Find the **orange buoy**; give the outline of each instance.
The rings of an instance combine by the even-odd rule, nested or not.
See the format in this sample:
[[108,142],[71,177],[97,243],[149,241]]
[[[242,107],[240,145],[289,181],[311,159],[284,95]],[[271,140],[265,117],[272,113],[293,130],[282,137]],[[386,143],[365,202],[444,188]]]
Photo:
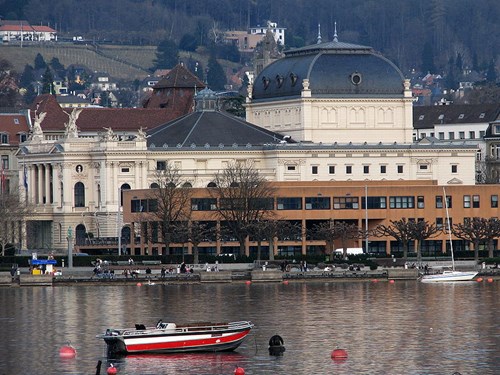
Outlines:
[[61,347],[59,351],[60,357],[65,358],[74,358],[76,355],[76,349],[69,344],[68,345]]
[[391,284],[394,284],[395,282],[395,280],[391,280],[393,279],[389,280],[390,285]]
[[246,285],[250,285],[251,283],[252,282],[248,280],[244,283],[246,283]]
[[234,375],[244,375],[245,373],[244,369],[242,367],[236,366],[235,370],[234,371]]
[[487,281],[488,283],[492,283],[493,282],[493,278],[488,278]]
[[107,374],[109,375],[113,375],[117,374],[117,371],[118,373],[116,366],[115,368],[113,364],[110,364],[110,365],[107,370]]
[[347,359],[348,355],[346,350],[336,348],[338,349],[333,350],[331,354],[331,358],[334,360],[343,360]]
[[288,285],[289,284],[288,280],[287,280],[283,281],[284,286],[285,285]]
[[484,279],[480,277],[475,280],[478,282],[482,282],[483,280]]

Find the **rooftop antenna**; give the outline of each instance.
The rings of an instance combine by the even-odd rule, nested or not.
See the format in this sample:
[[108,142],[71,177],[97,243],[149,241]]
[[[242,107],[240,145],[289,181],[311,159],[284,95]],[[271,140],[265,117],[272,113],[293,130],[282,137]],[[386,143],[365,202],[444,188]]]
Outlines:
[[319,22],[318,24],[318,29],[317,44],[321,44],[322,43],[321,32],[321,27]]
[[334,42],[338,42],[338,37],[337,33],[336,20],[334,23],[334,36],[333,40]]

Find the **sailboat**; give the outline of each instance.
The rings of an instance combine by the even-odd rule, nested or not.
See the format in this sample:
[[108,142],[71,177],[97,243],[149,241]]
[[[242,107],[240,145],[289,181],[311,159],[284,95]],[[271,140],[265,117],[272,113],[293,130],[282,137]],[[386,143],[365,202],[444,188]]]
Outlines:
[[476,276],[478,272],[472,271],[457,271],[455,268],[454,254],[453,245],[451,237],[451,228],[448,209],[448,203],[445,189],[443,186],[443,191],[446,211],[447,223],[447,228],[449,236],[449,241],[451,253],[451,258],[452,264],[450,270],[443,270],[443,272],[438,274],[425,275],[421,277],[420,281],[428,283],[442,282],[465,281],[470,281]]

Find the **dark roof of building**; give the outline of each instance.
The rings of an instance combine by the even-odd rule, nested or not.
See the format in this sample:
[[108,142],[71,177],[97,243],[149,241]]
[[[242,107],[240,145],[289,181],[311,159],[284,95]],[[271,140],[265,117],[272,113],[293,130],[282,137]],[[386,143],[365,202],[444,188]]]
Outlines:
[[488,123],[497,119],[500,115],[500,104],[457,105],[451,105],[429,106],[413,106],[413,127],[416,129],[423,129],[432,128],[437,124],[459,124],[482,123]]
[[79,96],[73,95],[58,95],[56,98],[57,102],[60,103],[69,104],[67,103],[75,104],[79,103],[83,104],[88,103],[86,104],[90,104],[90,101]]
[[18,145],[20,138],[16,135],[24,133],[26,134],[29,132],[29,128],[26,117],[21,114],[0,114],[0,132],[9,134],[9,145]]
[[[82,110],[76,122],[79,131],[101,131],[104,127],[113,129],[113,131],[132,131],[140,128],[147,129],[151,129],[176,117],[169,110],[161,108],[107,108],[85,107],[76,110]],[[65,125],[68,121],[68,115],[74,110],[71,108],[61,108],[53,95],[45,94],[36,98],[31,107],[30,113],[33,121],[35,114],[46,112],[47,114],[41,124],[42,130],[47,131],[65,131]]]
[[159,81],[153,88],[155,90],[159,89],[174,88],[195,88],[202,89],[206,86],[202,81],[187,69],[183,65],[179,64],[169,71],[166,75],[162,77]]
[[333,41],[299,48],[285,52],[285,57],[274,62],[264,68],[254,81],[252,97],[253,101],[279,99],[286,97],[300,97],[303,88],[302,81],[308,78],[312,97],[403,97],[404,89],[404,77],[400,70],[390,61],[376,52],[370,47]]
[[212,146],[223,145],[227,146],[238,145],[259,145],[280,143],[284,139],[284,135],[267,130],[224,112],[214,111],[197,111],[160,126],[147,132],[149,136],[147,140],[149,147],[179,147],[202,146],[207,145]]

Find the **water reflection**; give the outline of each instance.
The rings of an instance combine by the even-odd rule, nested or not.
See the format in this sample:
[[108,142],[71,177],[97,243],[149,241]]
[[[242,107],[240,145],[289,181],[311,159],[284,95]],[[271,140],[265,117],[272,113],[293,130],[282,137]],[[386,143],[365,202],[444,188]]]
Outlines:
[[[405,374],[446,375],[458,371],[463,374],[498,374],[500,338],[498,321],[500,283],[426,284],[411,281],[394,283],[346,282],[267,284],[156,285],[151,287],[123,286],[80,286],[45,288],[0,288],[0,320],[3,336],[0,342],[0,374],[94,374],[98,359],[103,361],[103,375],[110,361],[118,367],[120,375],[153,374],[204,374],[209,375],[232,374],[236,365],[242,366],[247,374],[289,375],[294,374]],[[110,327],[132,326],[136,323],[153,324],[159,319],[176,322],[250,320],[257,326],[235,353],[210,354],[181,354],[158,356],[130,356],[114,359],[107,359],[105,344],[94,336]],[[286,349],[282,356],[270,356],[268,350],[269,339],[276,333],[283,337]],[[75,359],[63,359],[58,356],[59,348],[70,341],[77,350]],[[349,357],[344,361],[332,361],[331,354],[336,347],[346,349]]]

